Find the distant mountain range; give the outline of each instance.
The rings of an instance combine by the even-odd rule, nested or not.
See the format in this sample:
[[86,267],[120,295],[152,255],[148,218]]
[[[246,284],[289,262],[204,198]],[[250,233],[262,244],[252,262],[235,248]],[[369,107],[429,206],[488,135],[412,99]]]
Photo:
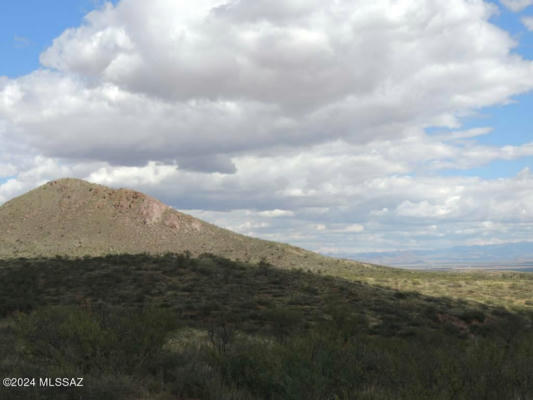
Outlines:
[[376,252],[349,254],[343,256],[373,263],[395,266],[416,267],[446,267],[457,266],[457,267],[468,266],[478,267],[485,266],[489,267],[500,266],[504,267],[521,266],[533,266],[533,242],[520,242],[516,243],[511,243],[491,245],[465,246],[458,246],[445,249],[435,250],[398,251],[388,252]]
[[194,257],[205,252],[235,260],[258,262],[262,260],[283,268],[321,269],[361,267],[360,263],[332,258],[286,244],[252,238],[221,228],[178,211],[145,194],[127,189],[114,189],[77,179],[66,178],[52,181],[0,206],[0,258],[27,257],[53,257],[57,255],[75,257],[125,253],[141,253],[160,254],[168,252],[178,253],[189,251]]

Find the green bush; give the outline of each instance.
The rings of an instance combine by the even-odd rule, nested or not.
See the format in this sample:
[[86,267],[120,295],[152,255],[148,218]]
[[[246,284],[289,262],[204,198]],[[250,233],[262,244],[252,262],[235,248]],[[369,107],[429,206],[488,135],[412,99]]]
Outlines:
[[104,309],[98,310],[87,310],[79,307],[67,306],[52,306],[37,310],[28,315],[21,314],[17,318],[16,331],[21,340],[24,354],[33,360],[62,369],[69,369],[83,373],[106,371],[115,371],[132,372],[140,369],[160,353],[168,335],[178,325],[175,316],[161,309],[148,309],[140,311],[133,311],[125,309],[115,310]]

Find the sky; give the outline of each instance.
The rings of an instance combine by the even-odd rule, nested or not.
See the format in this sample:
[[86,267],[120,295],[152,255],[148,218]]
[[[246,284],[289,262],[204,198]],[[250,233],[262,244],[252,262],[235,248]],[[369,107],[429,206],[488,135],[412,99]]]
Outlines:
[[360,252],[447,248],[452,246],[510,243],[533,240],[533,130],[530,124],[533,106],[533,0],[378,0],[372,1],[344,0],[199,0],[194,2],[170,0],[123,0],[111,2],[90,0],[12,1],[0,2],[0,204],[50,180],[69,176],[115,187],[127,187],[153,195],[175,208],[240,233],[289,243],[330,255],[348,255]]

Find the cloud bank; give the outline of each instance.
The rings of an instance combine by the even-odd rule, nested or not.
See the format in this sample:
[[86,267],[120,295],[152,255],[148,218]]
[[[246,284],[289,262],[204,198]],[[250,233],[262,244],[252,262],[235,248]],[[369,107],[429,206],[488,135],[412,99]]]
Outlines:
[[[354,249],[361,251],[390,248],[438,246],[476,238],[491,224],[492,239],[528,237],[533,220],[531,172],[526,168],[516,177],[495,180],[439,174],[443,170],[464,170],[499,160],[514,160],[533,155],[533,142],[500,147],[479,144],[477,137],[491,133],[490,126],[461,130],[461,120],[487,106],[502,105],[533,88],[533,63],[512,52],[517,44],[508,33],[489,22],[497,10],[496,5],[478,0],[394,0],[321,2],[310,0],[203,0],[195,2],[124,0],[114,6],[108,4],[86,16],[82,26],[64,31],[40,57],[42,68],[17,79],[0,78],[0,176],[13,177],[0,186],[0,203],[50,178],[72,175],[109,185],[129,186],[150,192],[177,207],[248,234],[295,243],[315,250]],[[440,127],[445,134],[427,135],[427,127]],[[517,1],[505,4],[519,9]]]

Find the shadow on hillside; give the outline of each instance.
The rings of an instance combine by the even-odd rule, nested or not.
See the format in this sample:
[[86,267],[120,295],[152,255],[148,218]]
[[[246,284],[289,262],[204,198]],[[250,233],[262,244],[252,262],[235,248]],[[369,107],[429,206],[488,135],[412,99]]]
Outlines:
[[84,388],[45,388],[34,386],[2,389],[1,399],[139,399],[299,399],[312,400],[335,399],[475,399],[513,400],[533,398],[533,338],[530,313],[509,313],[504,309],[447,298],[426,296],[302,271],[277,269],[265,263],[253,265],[233,261],[207,254],[196,259],[184,254],[168,254],[163,256],[127,255],[73,259],[58,258],[0,260],[0,355],[0,373],[7,377],[85,377]]
[[434,297],[301,271],[279,269],[265,263],[255,265],[232,261],[208,254],[193,259],[187,254],[169,254],[161,256],[124,254],[101,257],[0,260],[0,316],[6,316],[16,311],[28,312],[37,307],[49,305],[77,305],[88,307],[119,306],[129,308],[159,307],[171,310],[179,319],[194,327],[201,327],[224,321],[230,322],[246,332],[265,331],[265,327],[272,327],[276,318],[285,318],[292,328],[305,330],[320,322],[331,320],[340,313],[358,322],[358,329],[367,333],[388,336],[411,336],[434,330],[445,330],[451,334],[461,336],[484,335],[529,325],[532,313],[511,313],[502,308],[442,297]]

